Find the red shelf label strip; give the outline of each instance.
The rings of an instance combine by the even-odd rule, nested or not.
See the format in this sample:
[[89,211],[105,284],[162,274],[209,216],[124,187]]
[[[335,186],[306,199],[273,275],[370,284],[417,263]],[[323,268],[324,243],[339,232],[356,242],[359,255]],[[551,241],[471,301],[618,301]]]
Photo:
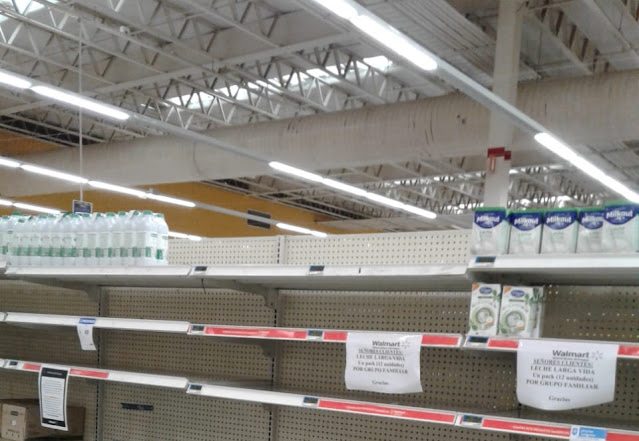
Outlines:
[[631,434],[608,432],[607,434],[606,441],[639,441],[639,434]]
[[101,371],[86,370],[82,369],[72,368],[70,370],[70,375],[79,377],[90,378],[107,379],[109,376],[109,372]]
[[372,404],[361,404],[338,401],[320,399],[318,407],[322,409],[340,411],[361,414],[365,414],[422,421],[441,423],[454,424],[455,420],[455,414],[441,413],[430,411],[397,408]]
[[618,355],[621,356],[631,357],[635,357],[639,358],[639,346],[633,346],[621,345],[619,346]]
[[490,339],[487,345],[489,348],[512,349],[518,349],[518,345],[520,343],[516,340],[508,340],[494,339]]
[[527,423],[523,421],[519,422],[508,421],[484,418],[481,427],[485,429],[490,429],[508,432],[535,435],[544,435],[558,437],[562,437],[568,439],[570,436],[570,427],[565,427]]
[[458,347],[461,341],[461,337],[454,336],[438,335],[423,335],[421,344],[425,346],[433,346],[454,347]]
[[41,365],[37,364],[29,363],[24,363],[23,366],[23,370],[26,370],[39,372],[41,368]]
[[258,338],[287,339],[291,339],[302,340],[306,339],[306,331],[280,329],[266,328],[236,328],[214,327],[205,327],[205,335],[211,335],[235,337]]

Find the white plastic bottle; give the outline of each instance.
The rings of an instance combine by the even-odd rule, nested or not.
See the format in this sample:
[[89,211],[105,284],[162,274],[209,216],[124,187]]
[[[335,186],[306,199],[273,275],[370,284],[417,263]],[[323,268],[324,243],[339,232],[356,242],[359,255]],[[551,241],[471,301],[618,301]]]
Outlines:
[[13,222],[10,216],[4,215],[2,219],[3,230],[2,241],[0,244],[0,252],[3,260],[8,262],[9,258],[9,245],[11,240],[11,236],[13,232]]
[[169,244],[168,237],[169,229],[164,217],[163,213],[156,213],[154,216],[157,227],[157,239],[156,264],[161,265],[167,265],[168,245]]
[[144,243],[142,234],[143,228],[140,222],[140,212],[134,211],[130,213],[127,231],[131,233],[131,251],[132,265],[139,265],[140,260],[141,256],[141,249]]
[[82,213],[78,215],[76,229],[76,266],[86,266],[85,249],[87,241],[87,232],[86,228],[87,220],[88,213]]
[[75,243],[75,217],[74,219],[75,214],[66,214],[61,221],[62,245],[62,266],[75,266],[75,261],[76,246]]
[[138,253],[136,256],[136,265],[141,266],[149,266],[155,264],[155,257],[157,246],[157,225],[153,217],[153,213],[151,211],[145,210],[137,216],[136,243],[138,249]]
[[40,248],[41,246],[40,258],[42,266],[52,266],[52,234],[56,219],[54,214],[45,215],[45,217],[41,226],[41,241]]
[[61,214],[62,215],[56,215],[53,224],[51,231],[51,266],[61,266],[63,262],[63,249],[62,251],[63,242],[62,221],[65,215]]
[[29,264],[33,266],[42,266],[42,254],[43,250],[42,245],[43,230],[47,219],[47,214],[41,214],[36,217],[34,217],[31,223],[31,230],[29,252]]
[[106,219],[109,236],[109,246],[107,254],[107,258],[108,260],[107,265],[114,266],[119,266],[121,263],[120,254],[121,238],[120,229],[118,226],[118,216],[112,212],[106,212]]
[[86,221],[86,232],[87,236],[86,247],[84,254],[85,258],[85,265],[90,266],[98,266],[98,261],[96,253],[98,246],[98,232],[96,226],[96,214],[88,216],[90,217]]
[[14,228],[11,246],[12,250],[11,255],[11,264],[17,266],[23,266],[24,264],[22,246],[23,248],[23,238],[25,231],[25,224],[26,220],[21,216],[17,218]]
[[27,266],[31,265],[31,245],[32,237],[35,233],[34,232],[34,224],[37,219],[37,216],[26,216],[25,219],[25,223],[23,231],[22,240],[21,250],[22,254],[22,265]]
[[8,254],[4,251],[4,247],[6,239],[7,234],[6,232],[8,228],[8,216],[2,216],[0,219],[0,260],[2,260],[6,261],[6,254]]
[[108,255],[110,246],[110,233],[107,219],[105,214],[101,213],[97,213],[95,218],[94,225],[97,232],[97,243],[96,250],[97,264],[100,266],[107,266],[109,263]]
[[131,266],[135,264],[135,259],[133,256],[133,250],[135,247],[135,237],[134,218],[133,213],[120,212],[118,217],[124,217],[124,221],[122,223],[122,229],[123,231],[121,253],[122,263],[123,266]]

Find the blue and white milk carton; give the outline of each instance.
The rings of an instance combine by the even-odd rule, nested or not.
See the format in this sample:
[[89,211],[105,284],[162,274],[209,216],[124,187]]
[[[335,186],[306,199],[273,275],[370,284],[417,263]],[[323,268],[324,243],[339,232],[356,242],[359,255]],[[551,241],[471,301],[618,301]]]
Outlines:
[[548,210],[544,214],[541,251],[542,254],[566,254],[575,253],[577,244],[578,225],[577,220],[578,212],[576,208],[557,208]]
[[510,216],[511,232],[510,237],[509,254],[530,255],[539,254],[542,234],[543,210],[518,210],[512,212]]
[[638,206],[628,201],[620,201],[606,204],[604,208],[604,219],[602,243],[604,252],[613,252],[617,253],[626,252],[634,252],[639,251],[639,229]]
[[579,226],[576,253],[602,253],[603,228],[604,222],[604,207],[588,207],[580,209],[578,216],[578,220]]
[[504,208],[498,207],[486,208],[479,208],[475,211],[471,237],[470,253],[474,255],[488,255],[493,256],[507,253],[510,229],[508,221],[508,211]]

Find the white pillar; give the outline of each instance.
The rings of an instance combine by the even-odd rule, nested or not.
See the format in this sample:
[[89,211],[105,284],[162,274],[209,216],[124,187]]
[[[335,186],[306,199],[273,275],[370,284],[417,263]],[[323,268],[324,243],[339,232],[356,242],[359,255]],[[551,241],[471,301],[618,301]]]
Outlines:
[[[493,92],[508,102],[514,104],[516,103],[520,56],[521,36],[523,17],[526,8],[524,2],[519,0],[500,0],[499,10],[493,80]],[[514,136],[514,127],[509,120],[497,112],[492,112],[490,121],[489,144],[489,149],[504,148],[504,154],[497,154],[498,150],[489,150],[486,178],[484,189],[484,206],[506,206],[508,198],[508,192],[510,161],[510,155],[505,153],[512,143]]]

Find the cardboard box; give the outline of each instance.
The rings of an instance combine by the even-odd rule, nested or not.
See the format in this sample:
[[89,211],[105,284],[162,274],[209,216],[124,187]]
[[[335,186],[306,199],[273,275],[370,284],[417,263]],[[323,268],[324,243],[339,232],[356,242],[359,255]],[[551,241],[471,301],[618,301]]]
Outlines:
[[488,336],[493,336],[497,335],[497,329],[499,320],[500,306],[502,292],[502,288],[500,284],[473,283],[472,287],[471,302],[469,317],[469,335]]
[[21,400],[2,400],[2,414],[0,430],[0,435],[2,439],[10,441],[25,441],[30,439],[47,437],[56,438],[69,438],[82,439],[84,428],[85,409],[80,407],[73,407],[69,406],[67,409],[67,419],[68,431],[63,431],[42,427],[40,421],[39,400],[23,399]]

